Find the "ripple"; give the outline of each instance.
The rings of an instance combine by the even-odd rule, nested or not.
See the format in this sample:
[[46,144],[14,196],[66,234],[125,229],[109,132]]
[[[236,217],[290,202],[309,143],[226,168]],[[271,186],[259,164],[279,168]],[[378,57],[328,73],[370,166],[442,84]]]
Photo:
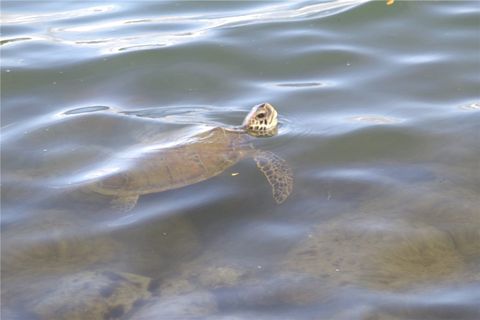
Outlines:
[[[364,3],[369,0],[337,0],[322,3],[312,4],[307,3],[298,7],[296,3],[277,4],[273,2],[269,5],[260,7],[255,11],[251,11],[234,14],[226,13],[222,16],[217,13],[208,13],[189,15],[166,15],[154,18],[146,17],[135,17],[106,21],[91,20],[84,22],[77,21],[67,27],[48,27],[48,34],[43,34],[44,27],[40,27],[36,37],[48,42],[61,43],[70,46],[84,46],[96,48],[101,54],[110,54],[133,50],[142,50],[175,45],[187,42],[209,34],[213,31],[218,29],[273,22],[299,20],[307,18],[332,15],[347,9]],[[109,12],[118,11],[120,7],[113,5],[105,5],[66,11],[27,15],[13,14],[8,15],[2,19],[2,23],[12,25],[42,23],[66,19],[72,19],[91,16]],[[171,30],[169,31],[159,32],[159,30]],[[139,27],[143,28],[139,30],[133,29]],[[104,33],[103,37],[97,36]]]
[[323,86],[326,84],[319,82],[296,82],[292,83],[281,83],[277,84],[277,86],[282,87],[294,87],[298,88],[307,87],[318,87]]
[[480,110],[480,103],[478,102],[474,102],[476,103],[472,103],[465,105],[463,105],[459,107],[461,110],[470,111],[476,111]]
[[11,43],[21,41],[25,41],[33,39],[30,37],[19,37],[17,38],[12,38],[1,40],[0,41],[0,45],[3,45]]
[[358,116],[350,117],[346,118],[346,120],[356,122],[368,123],[373,124],[393,124],[402,122],[403,120],[396,118],[388,117],[377,115],[366,115],[362,116]]
[[5,25],[14,25],[32,23],[40,23],[49,22],[57,20],[71,19],[100,14],[113,11],[118,8],[118,6],[112,5],[104,5],[102,6],[96,6],[92,7],[73,10],[54,12],[42,14],[10,14],[2,15],[1,23]]
[[424,53],[420,54],[415,54],[403,56],[399,56],[395,58],[398,62],[406,64],[421,64],[437,62],[439,61],[446,60],[446,58],[444,54],[436,53]]
[[102,111],[111,110],[111,108],[107,106],[89,106],[87,107],[82,107],[69,110],[63,113],[65,115],[71,115],[87,113]]

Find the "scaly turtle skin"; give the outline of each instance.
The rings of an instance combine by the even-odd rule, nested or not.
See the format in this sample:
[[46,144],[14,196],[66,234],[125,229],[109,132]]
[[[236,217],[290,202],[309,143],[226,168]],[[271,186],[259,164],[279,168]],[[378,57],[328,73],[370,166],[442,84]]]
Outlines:
[[241,160],[248,157],[254,158],[258,167],[264,174],[271,185],[275,201],[280,204],[289,196],[293,187],[293,173],[285,161],[271,152],[256,150],[250,143],[252,136],[271,136],[277,133],[277,112],[270,104],[264,103],[254,107],[244,120],[242,127],[236,128],[215,127],[194,137],[187,143],[168,148],[154,150],[146,153],[137,159],[128,170],[113,173],[99,180],[88,186],[89,190],[100,194],[114,197],[112,204],[113,208],[123,211],[129,211],[134,207],[140,195],[155,193],[187,186],[208,179],[221,173]]

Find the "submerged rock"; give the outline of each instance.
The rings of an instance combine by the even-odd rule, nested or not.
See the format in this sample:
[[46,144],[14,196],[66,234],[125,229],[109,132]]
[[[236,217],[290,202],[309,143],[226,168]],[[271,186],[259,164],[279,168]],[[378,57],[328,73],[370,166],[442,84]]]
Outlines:
[[[480,257],[478,243],[480,239],[478,230],[470,232],[467,241],[461,237],[427,225],[419,224],[411,225],[399,220],[359,215],[361,216],[343,218],[315,227],[305,240],[289,253],[283,264],[284,269],[311,275],[333,285],[345,285],[364,286],[382,290],[404,290],[438,284],[440,282],[478,280],[478,273],[472,272],[472,266],[467,262],[473,256]],[[460,240],[464,245],[464,249],[460,251],[457,244]]]
[[70,272],[81,269],[87,266],[99,265],[112,259],[119,248],[119,244],[109,237],[92,233],[83,221],[68,211],[62,210],[43,210],[36,213],[27,219],[10,225],[2,231],[2,277],[18,276],[22,274],[33,276],[43,274]]
[[138,320],[167,319],[201,319],[217,312],[217,306],[214,295],[206,291],[196,291],[191,293],[167,297],[158,297],[150,300],[136,312],[133,313],[130,318]]
[[[151,279],[137,275],[110,271],[89,271],[68,275],[54,281],[45,287],[35,289],[38,293],[37,298],[32,304],[33,313],[37,315],[41,319],[73,320],[88,319],[120,319],[136,305],[151,297],[151,293],[149,290]],[[44,292],[40,292],[43,288]]]

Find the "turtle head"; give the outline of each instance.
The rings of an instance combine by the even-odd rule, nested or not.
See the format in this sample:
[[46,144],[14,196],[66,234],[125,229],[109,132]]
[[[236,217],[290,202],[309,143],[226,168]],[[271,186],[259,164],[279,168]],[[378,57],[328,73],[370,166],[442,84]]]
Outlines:
[[275,135],[277,132],[277,127],[278,123],[277,116],[277,112],[271,104],[267,103],[263,103],[253,107],[252,109],[246,117],[243,123],[243,126],[247,133],[253,136],[266,137]]

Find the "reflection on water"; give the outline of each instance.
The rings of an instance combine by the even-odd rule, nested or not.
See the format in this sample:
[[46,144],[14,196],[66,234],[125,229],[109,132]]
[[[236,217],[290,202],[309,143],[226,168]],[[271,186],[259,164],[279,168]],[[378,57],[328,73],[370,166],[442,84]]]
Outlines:
[[467,111],[472,110],[479,110],[480,108],[480,103],[472,103],[470,104],[464,105],[460,107],[462,109]]
[[[2,319],[248,319],[480,319],[480,195],[478,9],[474,2],[396,1],[392,7],[377,1],[336,0],[319,2],[116,2],[104,4],[81,2],[4,3],[2,21],[1,213]],[[92,193],[84,187],[113,172],[143,170],[151,161],[144,161],[153,151],[195,143],[192,138],[214,126],[238,126],[251,106],[268,100],[279,109],[280,128],[276,137],[253,140],[254,148],[275,153],[291,166],[296,179],[292,194],[280,206],[274,202],[269,184],[248,157],[212,179],[173,190],[142,195],[134,208],[125,214],[112,209],[112,195]]]
[[[115,53],[129,50],[148,49],[169,46],[191,41],[198,41],[199,37],[206,36],[217,29],[242,26],[259,23],[304,19],[314,15],[319,16],[325,16],[333,14],[343,9],[358,5],[367,0],[338,0],[315,4],[305,4],[301,6],[286,3],[262,4],[254,11],[240,11],[233,15],[223,16],[215,13],[209,14],[207,10],[201,14],[184,15],[180,11],[178,15],[164,15],[152,18],[127,20],[106,19],[103,15],[122,10],[118,5],[98,6],[67,11],[34,15],[6,15],[3,22],[10,25],[19,25],[29,23],[37,23],[94,16],[100,16],[99,20],[77,22],[75,26],[69,27],[52,27],[46,36],[37,36],[36,40],[45,41],[52,41],[72,46],[91,46],[99,49],[101,53]],[[113,31],[119,34],[130,34],[127,36],[107,37]],[[31,40],[29,38],[16,38],[9,41]],[[211,6],[207,2],[202,5]],[[159,8],[169,5],[162,4]],[[202,6],[195,4],[191,6]],[[103,38],[96,38],[103,35]],[[84,38],[88,36],[93,38]]]

